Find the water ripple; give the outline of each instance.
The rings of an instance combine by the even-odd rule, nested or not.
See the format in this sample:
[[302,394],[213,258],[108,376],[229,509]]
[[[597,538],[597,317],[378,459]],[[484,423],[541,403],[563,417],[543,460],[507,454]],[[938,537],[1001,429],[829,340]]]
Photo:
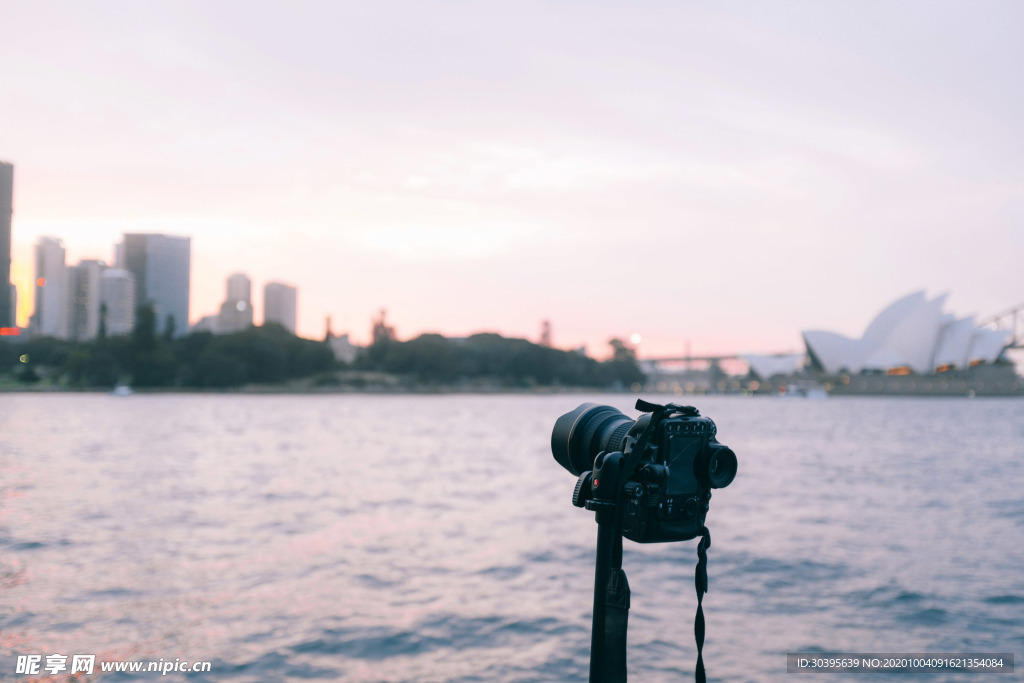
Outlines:
[[[21,653],[96,652],[111,658],[210,660],[212,673],[160,677],[176,682],[310,680],[385,683],[499,683],[585,680],[588,668],[596,527],[593,515],[570,505],[573,477],[553,463],[548,446],[553,419],[585,400],[631,409],[626,396],[132,396],[112,411],[104,396],[0,396],[0,411],[21,425],[0,435],[0,667]],[[740,457],[740,475],[711,502],[706,658],[710,680],[775,680],[789,651],[1009,651],[1024,645],[1024,547],[1017,541],[1024,518],[1019,441],[1024,402],[881,400],[807,402],[708,398],[693,401],[718,423],[720,436]],[[642,546],[626,542],[624,564],[632,591],[629,658],[630,678],[658,683],[692,677],[695,542]]]

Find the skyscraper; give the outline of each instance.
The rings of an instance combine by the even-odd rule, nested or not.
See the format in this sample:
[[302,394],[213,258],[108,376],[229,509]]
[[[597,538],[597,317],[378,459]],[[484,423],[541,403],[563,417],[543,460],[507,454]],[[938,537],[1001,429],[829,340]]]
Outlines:
[[166,334],[169,328],[174,337],[188,334],[189,320],[190,269],[190,238],[157,234],[125,234],[121,256],[124,268],[133,274],[135,282],[135,306],[151,305],[154,309],[157,334]]
[[282,283],[272,282],[264,286],[264,324],[271,323],[278,323],[294,334],[296,329],[297,307],[297,292],[296,288]]
[[217,321],[217,332],[223,334],[242,331],[252,326],[253,322],[253,311],[251,303],[251,281],[245,274],[237,273],[230,276],[227,281],[227,298],[221,306]]
[[117,336],[129,334],[133,328],[135,316],[135,283],[134,278],[130,272],[122,269],[111,268],[103,271],[100,281],[101,318],[104,322],[107,336]]
[[13,208],[13,165],[5,162],[0,162],[0,327],[10,327],[16,324],[11,295],[12,287],[10,283],[11,255],[11,231]]
[[101,277],[106,268],[103,262],[95,260],[83,260],[76,266],[68,268],[69,289],[69,335],[72,340],[89,340],[97,337],[100,325],[101,301]]
[[64,339],[68,338],[69,316],[67,270],[65,264],[65,250],[61,240],[49,237],[40,237],[36,245],[35,252],[36,259],[35,268],[36,281],[35,286],[35,309],[31,319],[30,326],[34,334]]
[[228,277],[227,282],[227,301],[244,301],[249,302],[251,299],[251,280],[244,273],[235,273]]

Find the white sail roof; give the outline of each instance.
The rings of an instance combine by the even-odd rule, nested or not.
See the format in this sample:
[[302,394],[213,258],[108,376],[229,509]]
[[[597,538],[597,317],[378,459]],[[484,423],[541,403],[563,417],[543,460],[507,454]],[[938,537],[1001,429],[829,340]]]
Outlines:
[[944,325],[934,360],[935,367],[941,367],[947,365],[957,367],[965,367],[968,363],[968,352],[975,329],[974,316],[949,321]]
[[920,374],[928,374],[941,366],[965,367],[975,361],[994,362],[1011,340],[1008,332],[983,329],[974,326],[973,317],[958,320],[955,316],[943,313],[946,294],[929,300],[922,290],[901,298],[888,306],[873,319],[859,339],[852,339],[830,331],[804,331],[803,336],[809,353],[830,375],[842,372],[858,373],[867,370],[884,372],[894,368],[907,367]]
[[946,294],[929,301],[924,300],[922,291],[921,300],[912,307],[908,307],[901,318],[891,321],[891,325],[873,353],[877,354],[883,351],[894,355],[899,360],[879,369],[886,370],[893,367],[908,366],[920,374],[928,374],[934,370],[933,360],[938,339],[942,326],[942,308],[945,302]]
[[976,328],[972,337],[967,362],[972,363],[979,361],[984,362],[991,362],[995,360],[1012,339],[1012,333],[1008,330],[997,330]]
[[858,372],[862,369],[865,358],[864,347],[860,340],[853,340],[837,333],[826,331],[804,331],[803,335],[809,354],[818,361],[825,371],[830,374],[836,374],[845,369],[851,372]]

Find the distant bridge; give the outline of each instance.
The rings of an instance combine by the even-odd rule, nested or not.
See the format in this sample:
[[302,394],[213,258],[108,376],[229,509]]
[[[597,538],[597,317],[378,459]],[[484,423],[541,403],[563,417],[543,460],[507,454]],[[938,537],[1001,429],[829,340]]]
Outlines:
[[[695,379],[702,377],[709,381],[724,374],[732,374],[737,372],[735,363],[747,364],[739,354],[699,355],[686,354],[687,355],[638,358],[637,362],[642,372],[650,376],[673,376],[686,375]],[[727,365],[726,369],[721,368],[724,361]]]
[[[671,369],[671,366],[684,366],[680,369],[685,373],[704,373],[709,372],[713,374],[722,372],[721,363],[736,361],[748,365],[747,361],[739,354],[699,355],[685,354],[687,355],[637,358],[638,364],[644,372],[658,374],[663,373],[674,374],[679,372],[680,368]],[[792,356],[795,352],[768,354],[783,357]],[[734,364],[731,372],[736,372]],[[698,367],[694,368],[695,363]]]
[[736,360],[741,358],[737,353],[731,355],[697,356],[688,355],[682,356],[647,358],[637,359],[640,362],[656,364],[665,363],[690,363],[697,362],[718,363],[724,360]]

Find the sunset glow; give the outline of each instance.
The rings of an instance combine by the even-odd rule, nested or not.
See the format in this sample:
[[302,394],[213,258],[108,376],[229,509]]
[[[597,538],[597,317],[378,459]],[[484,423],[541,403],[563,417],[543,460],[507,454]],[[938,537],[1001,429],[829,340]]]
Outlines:
[[[228,274],[244,271],[258,293],[267,281],[291,282],[298,288],[298,334],[321,339],[329,315],[335,331],[367,343],[372,315],[383,306],[402,339],[430,330],[458,336],[485,330],[537,340],[547,318],[554,345],[606,355],[608,339],[642,335],[644,354],[783,352],[801,349],[800,329],[816,328],[857,334],[879,306],[917,288],[950,293],[950,307],[984,316],[1024,300],[1020,279],[1024,210],[1019,70],[1024,12],[1017,2],[992,2],[981,7],[912,2],[870,9],[844,3],[577,4],[530,2],[501,5],[304,3],[286,8],[237,2],[160,4],[117,1],[98,7],[68,4],[58,13],[29,2],[6,7],[0,61],[6,104],[0,110],[0,158],[15,165],[13,276],[19,292],[18,321],[24,326],[33,309],[33,244],[43,234],[64,239],[69,265],[90,257],[112,262],[114,245],[124,232],[158,232],[192,237],[191,322],[219,310]],[[255,296],[256,323],[262,319],[262,297]]]

